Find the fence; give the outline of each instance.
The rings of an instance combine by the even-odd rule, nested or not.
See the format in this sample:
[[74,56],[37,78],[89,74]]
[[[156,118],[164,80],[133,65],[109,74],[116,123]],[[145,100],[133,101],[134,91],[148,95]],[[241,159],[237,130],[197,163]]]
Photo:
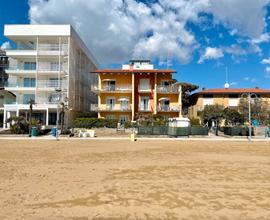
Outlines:
[[208,128],[206,127],[169,127],[165,125],[166,126],[138,126],[138,135],[160,135],[179,136],[200,135],[208,135]]

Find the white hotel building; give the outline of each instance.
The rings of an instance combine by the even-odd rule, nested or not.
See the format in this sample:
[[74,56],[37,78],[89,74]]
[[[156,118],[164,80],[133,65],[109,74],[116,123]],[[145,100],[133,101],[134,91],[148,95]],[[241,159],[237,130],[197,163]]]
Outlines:
[[74,30],[71,25],[5,25],[4,31],[4,35],[16,44],[16,48],[7,50],[6,54],[9,58],[9,68],[5,71],[9,76],[8,83],[5,88],[16,95],[16,102],[11,104],[4,104],[4,128],[6,119],[12,116],[17,116],[21,115],[27,118],[29,114],[29,100],[32,99],[36,102],[33,106],[33,118],[37,119],[45,125],[55,125],[57,116],[57,107],[60,102],[65,102],[67,111],[65,119],[68,123],[74,112],[82,112],[89,111],[90,105],[97,102],[97,98],[95,94],[90,92],[90,88],[91,84],[95,84],[97,79],[94,75],[89,73],[95,71],[98,65],[91,53]]

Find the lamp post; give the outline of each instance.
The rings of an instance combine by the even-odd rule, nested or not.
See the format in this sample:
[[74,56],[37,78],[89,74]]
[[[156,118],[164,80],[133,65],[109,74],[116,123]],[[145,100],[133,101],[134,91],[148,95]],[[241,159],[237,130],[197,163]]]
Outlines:
[[248,113],[249,129],[249,135],[248,140],[251,141],[252,133],[252,128],[251,113],[251,97],[252,95],[256,97],[257,99],[257,95],[254,93],[243,93],[241,96],[241,97],[246,96],[247,96],[248,102]]
[[57,112],[56,127],[56,141],[60,140],[59,139],[58,133],[59,119],[59,106],[61,98],[60,95],[61,97],[61,90],[62,92],[61,88],[56,88],[55,90],[57,94]]
[[33,99],[31,98],[30,97],[29,104],[29,137],[31,137],[32,133],[31,135],[32,125],[32,118],[33,106],[35,103]]

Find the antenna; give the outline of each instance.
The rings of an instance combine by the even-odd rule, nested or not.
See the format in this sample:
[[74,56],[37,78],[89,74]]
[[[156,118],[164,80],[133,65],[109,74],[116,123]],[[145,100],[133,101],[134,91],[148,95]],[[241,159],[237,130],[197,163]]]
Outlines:
[[227,89],[231,86],[230,85],[228,82],[228,69],[226,66],[226,81],[224,85],[224,88]]

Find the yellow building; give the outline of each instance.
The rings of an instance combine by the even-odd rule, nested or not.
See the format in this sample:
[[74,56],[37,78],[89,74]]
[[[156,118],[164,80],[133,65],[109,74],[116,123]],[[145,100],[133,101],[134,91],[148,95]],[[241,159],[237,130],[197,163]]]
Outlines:
[[154,69],[154,67],[149,60],[131,60],[129,64],[122,65],[122,69],[110,69],[96,70],[95,72],[98,76],[98,84],[91,89],[98,95],[98,104],[90,106],[92,111],[98,111],[98,118],[103,118],[118,119],[121,123],[129,121],[133,121],[137,119],[139,115],[158,115],[166,117],[164,118],[177,117],[181,116],[181,97],[180,86],[176,84],[172,77],[174,70],[160,70]]
[[201,91],[192,95],[190,99],[191,105],[191,107],[189,107],[189,117],[192,118],[198,118],[198,112],[203,110],[205,105],[220,105],[224,106],[224,108],[228,107],[237,109],[241,97],[245,98],[250,93],[252,98],[253,97],[261,98],[262,100],[270,105],[270,90],[261,89],[257,88],[246,88],[242,89],[230,88],[223,88],[219,89],[204,89]]

